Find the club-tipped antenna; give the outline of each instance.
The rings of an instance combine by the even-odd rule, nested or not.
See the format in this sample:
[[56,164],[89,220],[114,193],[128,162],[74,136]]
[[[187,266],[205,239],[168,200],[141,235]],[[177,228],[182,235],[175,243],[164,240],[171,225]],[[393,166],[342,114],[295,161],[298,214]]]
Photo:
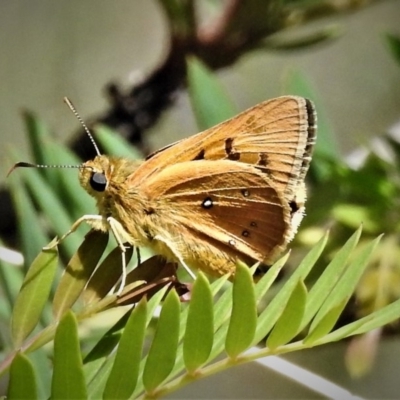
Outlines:
[[84,166],[82,165],[48,165],[36,164],[25,162],[17,162],[9,171],[7,174],[7,178],[15,169],[20,168],[84,168]]
[[97,145],[93,137],[93,136],[85,123],[77,111],[75,107],[69,99],[70,98],[64,97],[64,101],[68,106],[80,123],[83,128],[87,134],[95,149],[96,153],[100,156],[101,154]]

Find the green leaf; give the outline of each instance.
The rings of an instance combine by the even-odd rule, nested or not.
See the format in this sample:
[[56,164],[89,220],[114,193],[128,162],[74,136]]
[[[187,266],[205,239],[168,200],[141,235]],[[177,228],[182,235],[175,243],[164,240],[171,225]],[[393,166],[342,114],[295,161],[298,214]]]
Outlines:
[[56,332],[54,342],[54,369],[51,387],[51,398],[56,399],[87,399],[87,394],[82,365],[82,361],[79,344],[77,328],[77,323],[75,315],[69,310],[63,317],[59,323]]
[[123,332],[123,330],[131,314],[130,309],[105,333],[88,354],[84,357],[84,369],[86,380],[89,384],[93,381],[104,363],[115,349],[119,342]]
[[[92,213],[95,208],[94,199],[89,196],[80,184],[78,176],[78,170],[74,168],[57,168],[53,170],[55,177],[57,181],[57,186],[53,188],[57,193],[59,199],[71,217],[75,220],[84,215]],[[69,148],[54,141],[50,141],[45,145],[48,149],[47,162],[52,165],[76,166],[81,164],[81,162]]]
[[324,42],[326,43],[328,39],[329,40],[336,39],[341,33],[341,32],[337,25],[330,25],[303,35],[298,34],[294,37],[288,38],[290,39],[279,37],[268,37],[262,41],[262,45],[261,48],[265,47],[270,50],[270,49],[283,50],[297,50],[301,49]]
[[112,370],[113,364],[115,357],[115,352],[108,357],[104,361],[100,368],[97,371],[89,385],[88,384],[89,399],[102,399],[104,391],[107,380]]
[[175,290],[171,290],[168,294],[164,302],[153,340],[149,351],[143,374],[143,383],[146,390],[150,394],[168,377],[175,363],[177,349],[178,345],[179,333],[180,303],[179,298]]
[[106,385],[103,397],[105,399],[127,399],[132,393],[135,388],[138,379],[141,356],[146,330],[146,323],[147,303],[145,298],[142,299],[133,311],[126,325],[119,344],[113,367]]
[[[2,292],[2,307],[0,307],[0,320],[3,318],[9,320],[11,319],[11,312],[16,300],[17,296],[22,285],[24,276],[24,272],[20,266],[13,262],[12,264],[0,258],[0,289]],[[0,247],[4,247],[5,252],[7,247],[0,239]]]
[[237,358],[239,354],[246,350],[252,342],[255,334],[257,322],[257,312],[255,294],[254,289],[253,278],[249,268],[242,263],[238,262],[233,283],[232,300],[232,312],[226,339],[225,348],[228,355],[233,359]]
[[318,341],[318,345],[320,342],[324,343],[328,343],[329,341],[338,340],[342,338],[354,335],[363,334],[372,330],[380,327],[390,323],[400,318],[400,298],[398,300],[386,306],[381,309],[376,311],[361,319],[336,330]]
[[[306,341],[315,340],[323,335],[327,334],[333,327],[337,319],[340,315],[340,307],[344,308],[344,306],[350,298],[360,278],[368,264],[371,255],[381,238],[381,235],[365,247],[355,258],[350,264],[338,281],[336,285],[326,298],[322,306],[316,315],[310,327],[310,334]],[[330,313],[329,320],[330,324],[327,324],[326,318],[323,324],[324,330],[319,323],[323,320],[328,313]],[[318,335],[312,331],[318,329]],[[331,311],[338,308],[339,308],[336,313]],[[331,317],[336,314],[336,320]]]
[[95,129],[95,136],[96,138],[104,148],[107,153],[114,156],[122,157],[134,160],[138,160],[138,167],[142,162],[143,158],[143,154],[135,148],[128,142],[115,132],[108,127],[104,125],[98,125]]
[[86,236],[83,242],[75,254],[71,259],[68,264],[55,293],[53,303],[53,314],[57,320],[73,305],[80,295],[103,253],[108,241],[108,235],[99,231],[91,230]]
[[213,321],[214,317],[213,310],[213,300],[210,285],[208,279],[200,271],[193,285],[187,318],[187,322],[185,334],[183,342],[183,359],[187,370],[192,374],[207,361],[211,351],[213,342]]
[[288,258],[289,258],[290,252],[288,252],[275,262],[261,278],[256,284],[255,289],[255,294],[257,303],[261,299],[267,292],[278,276],[281,270],[284,266]]
[[312,269],[326,244],[326,236],[323,236],[304,258],[278,293],[272,300],[268,306],[259,315],[256,333],[253,343],[257,343],[263,339],[270,331],[282,313],[293,291],[297,287],[299,280],[304,281],[306,277]]
[[218,79],[212,73],[201,61],[194,57],[190,57],[187,62],[188,74],[189,93],[192,105],[196,118],[198,126],[202,130],[206,129],[234,116],[237,112],[236,108],[232,103]]
[[41,221],[23,182],[18,174],[14,173],[12,177],[9,178],[10,191],[16,211],[17,217],[18,232],[22,243],[22,253],[24,254],[26,270],[29,267],[37,255],[38,251],[49,239],[42,226]]
[[29,353],[29,359],[33,366],[35,373],[36,382],[38,390],[38,399],[50,398],[50,387],[49,382],[51,382],[52,372],[52,368],[49,368],[48,361],[49,363],[49,355],[48,350],[43,347],[41,347]]
[[[48,152],[44,142],[48,141],[51,137],[51,135],[47,125],[38,117],[34,113],[28,112],[23,112],[24,120],[26,127],[27,138],[28,138],[31,151],[32,151],[35,163],[41,165],[46,165],[48,162]],[[55,171],[50,169],[44,169],[40,171],[41,176],[46,176],[49,181],[51,181],[52,185],[56,185],[57,183],[55,177]]]
[[337,321],[347,303],[347,299],[345,299],[338,304],[334,306],[327,312],[322,317],[307,336],[304,340],[304,344],[311,344],[317,340],[323,337],[329,333]]
[[[307,299],[306,308],[300,329],[303,329],[311,320],[315,315],[325,299],[329,297],[331,292],[343,274],[343,271],[346,269],[348,260],[359,240],[362,230],[361,226],[347,241],[337,253],[313,286],[310,291]],[[319,252],[317,253],[320,254],[325,245],[327,240],[327,236],[320,240]]]
[[272,349],[274,349],[287,343],[292,339],[293,339],[298,332],[304,313],[307,296],[307,290],[302,280],[300,280],[291,295],[282,314],[277,321],[267,340],[267,346]]
[[[40,209],[48,218],[51,224],[52,230],[53,228],[57,235],[61,236],[69,230],[73,222],[62,204],[52,188],[41,175],[37,169],[28,169],[24,171],[24,181],[32,194],[35,201],[38,205]],[[74,250],[78,245],[79,241],[78,237],[74,235],[70,235],[63,243],[64,248],[68,251],[68,254],[73,254]]]
[[[146,326],[148,326],[154,318],[157,308],[159,307],[162,300],[165,296],[167,291],[170,288],[167,286],[165,286],[160,290],[148,300],[147,309],[147,315]],[[133,397],[136,398],[138,394],[144,391],[143,378],[142,380],[140,376]],[[141,370],[139,375],[143,375],[144,366],[147,361],[147,355],[142,361],[141,366]]]
[[397,63],[400,64],[400,37],[392,34],[386,34],[386,39],[389,49]]
[[58,256],[57,249],[50,249],[48,250],[42,250],[33,262],[24,279],[20,292],[17,297],[13,311],[12,322],[12,335],[15,346],[19,348],[26,337],[30,334],[37,324],[40,318],[43,309],[48,299],[56,270],[58,261]]
[[7,393],[7,400],[33,400],[38,398],[37,387],[34,368],[32,364],[26,356],[21,353],[17,353],[10,367],[10,378]]

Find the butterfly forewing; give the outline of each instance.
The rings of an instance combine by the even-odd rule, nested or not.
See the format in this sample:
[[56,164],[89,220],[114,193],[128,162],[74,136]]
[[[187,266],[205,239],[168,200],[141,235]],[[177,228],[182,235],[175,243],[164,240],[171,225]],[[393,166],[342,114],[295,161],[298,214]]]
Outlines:
[[310,156],[315,139],[315,113],[312,103],[304,98],[293,96],[286,96],[263,102],[231,119],[212,128],[167,147],[151,155],[147,161],[129,178],[138,183],[149,176],[154,174],[171,164],[187,161],[210,160],[231,160],[254,166],[267,175],[277,190],[282,191],[290,201],[304,179],[310,160]]

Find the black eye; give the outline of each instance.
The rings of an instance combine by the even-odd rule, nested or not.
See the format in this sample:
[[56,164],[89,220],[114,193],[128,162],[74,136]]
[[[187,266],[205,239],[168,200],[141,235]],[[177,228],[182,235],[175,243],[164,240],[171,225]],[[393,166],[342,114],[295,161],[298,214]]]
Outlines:
[[106,177],[105,177],[104,173],[96,172],[91,176],[90,183],[91,186],[95,191],[102,192],[106,189],[107,183]]

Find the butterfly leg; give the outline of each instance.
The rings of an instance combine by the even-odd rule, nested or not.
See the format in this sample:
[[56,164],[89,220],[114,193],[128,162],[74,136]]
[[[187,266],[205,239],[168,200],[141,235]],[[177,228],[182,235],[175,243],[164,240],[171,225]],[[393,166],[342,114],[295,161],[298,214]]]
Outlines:
[[154,236],[154,240],[157,240],[165,244],[174,255],[188,273],[191,276],[193,280],[196,279],[196,276],[183,260],[179,253],[174,247],[171,241],[162,237],[158,235]]
[[113,217],[107,217],[107,221],[121,251],[122,255],[122,275],[121,275],[119,287],[116,293],[118,297],[121,295],[122,291],[125,286],[126,282],[127,271],[126,258],[126,246],[124,245],[122,237],[125,231],[121,224]]
[[102,223],[103,217],[100,215],[85,215],[81,217],[76,221],[74,223],[68,231],[58,239],[50,246],[46,246],[42,249],[47,250],[54,248],[72,233],[76,231],[76,230],[83,222],[87,222],[91,225],[98,226],[96,225],[101,226],[101,221]]

